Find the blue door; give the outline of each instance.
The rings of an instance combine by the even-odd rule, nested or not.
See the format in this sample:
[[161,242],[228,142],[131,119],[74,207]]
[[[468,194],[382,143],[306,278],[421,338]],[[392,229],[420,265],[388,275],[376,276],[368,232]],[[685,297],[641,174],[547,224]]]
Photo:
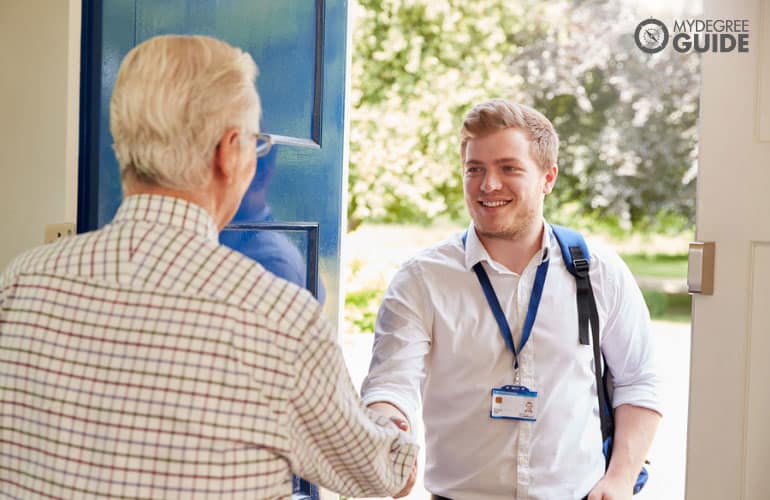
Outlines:
[[[266,268],[287,279],[305,285],[322,300],[333,323],[338,324],[340,245],[342,209],[347,9],[346,0],[83,0],[78,232],[93,230],[112,220],[122,197],[117,163],[111,148],[112,141],[109,131],[109,100],[121,59],[133,46],[157,34],[201,34],[220,38],[249,52],[261,70],[257,83],[263,106],[262,131],[275,137],[273,152],[259,160],[257,175],[231,225],[219,236],[222,242],[262,262]],[[311,491],[307,485],[300,485],[305,492]]]

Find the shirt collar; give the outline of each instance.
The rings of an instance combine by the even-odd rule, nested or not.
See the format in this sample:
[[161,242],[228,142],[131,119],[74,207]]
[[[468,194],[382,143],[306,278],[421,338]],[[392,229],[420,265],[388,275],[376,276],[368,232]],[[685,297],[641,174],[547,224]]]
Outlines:
[[132,221],[137,222],[147,222],[165,225],[193,232],[217,243],[219,231],[210,214],[200,206],[180,198],[153,194],[139,194],[126,197],[121,204],[112,223]]
[[[467,230],[467,236],[465,246],[465,268],[470,271],[476,263],[485,261],[495,270],[502,273],[513,273],[503,265],[491,258],[483,244],[478,237],[475,230],[473,221],[471,221]],[[543,219],[544,230],[540,248],[533,258],[534,262],[541,263],[549,258],[552,230],[549,224]]]

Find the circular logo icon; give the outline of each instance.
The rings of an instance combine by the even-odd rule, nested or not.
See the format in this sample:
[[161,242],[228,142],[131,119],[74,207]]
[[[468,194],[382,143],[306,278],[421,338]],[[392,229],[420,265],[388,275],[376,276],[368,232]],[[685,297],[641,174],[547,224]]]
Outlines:
[[634,34],[635,42],[639,49],[647,53],[652,54],[659,52],[665,48],[668,42],[669,36],[668,30],[664,23],[654,18],[650,18],[640,22],[637,27]]

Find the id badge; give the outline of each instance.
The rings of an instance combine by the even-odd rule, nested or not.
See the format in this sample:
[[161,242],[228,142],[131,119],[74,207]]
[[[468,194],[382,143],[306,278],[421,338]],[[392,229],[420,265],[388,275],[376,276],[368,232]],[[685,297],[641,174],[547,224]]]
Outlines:
[[518,385],[506,385],[499,388],[493,388],[491,392],[491,406],[490,417],[496,419],[511,419],[529,421],[535,421],[537,418],[537,391],[530,391],[527,387]]

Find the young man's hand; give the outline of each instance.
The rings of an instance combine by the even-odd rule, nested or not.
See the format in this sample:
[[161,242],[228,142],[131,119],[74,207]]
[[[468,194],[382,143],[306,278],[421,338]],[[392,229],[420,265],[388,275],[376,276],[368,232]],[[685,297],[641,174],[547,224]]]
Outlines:
[[395,406],[389,403],[383,402],[376,402],[368,405],[368,408],[388,417],[396,424],[398,428],[405,432],[409,432],[410,428],[407,417]]
[[589,500],[631,500],[633,496],[633,485],[629,486],[627,481],[605,475],[592,489],[587,498]]

